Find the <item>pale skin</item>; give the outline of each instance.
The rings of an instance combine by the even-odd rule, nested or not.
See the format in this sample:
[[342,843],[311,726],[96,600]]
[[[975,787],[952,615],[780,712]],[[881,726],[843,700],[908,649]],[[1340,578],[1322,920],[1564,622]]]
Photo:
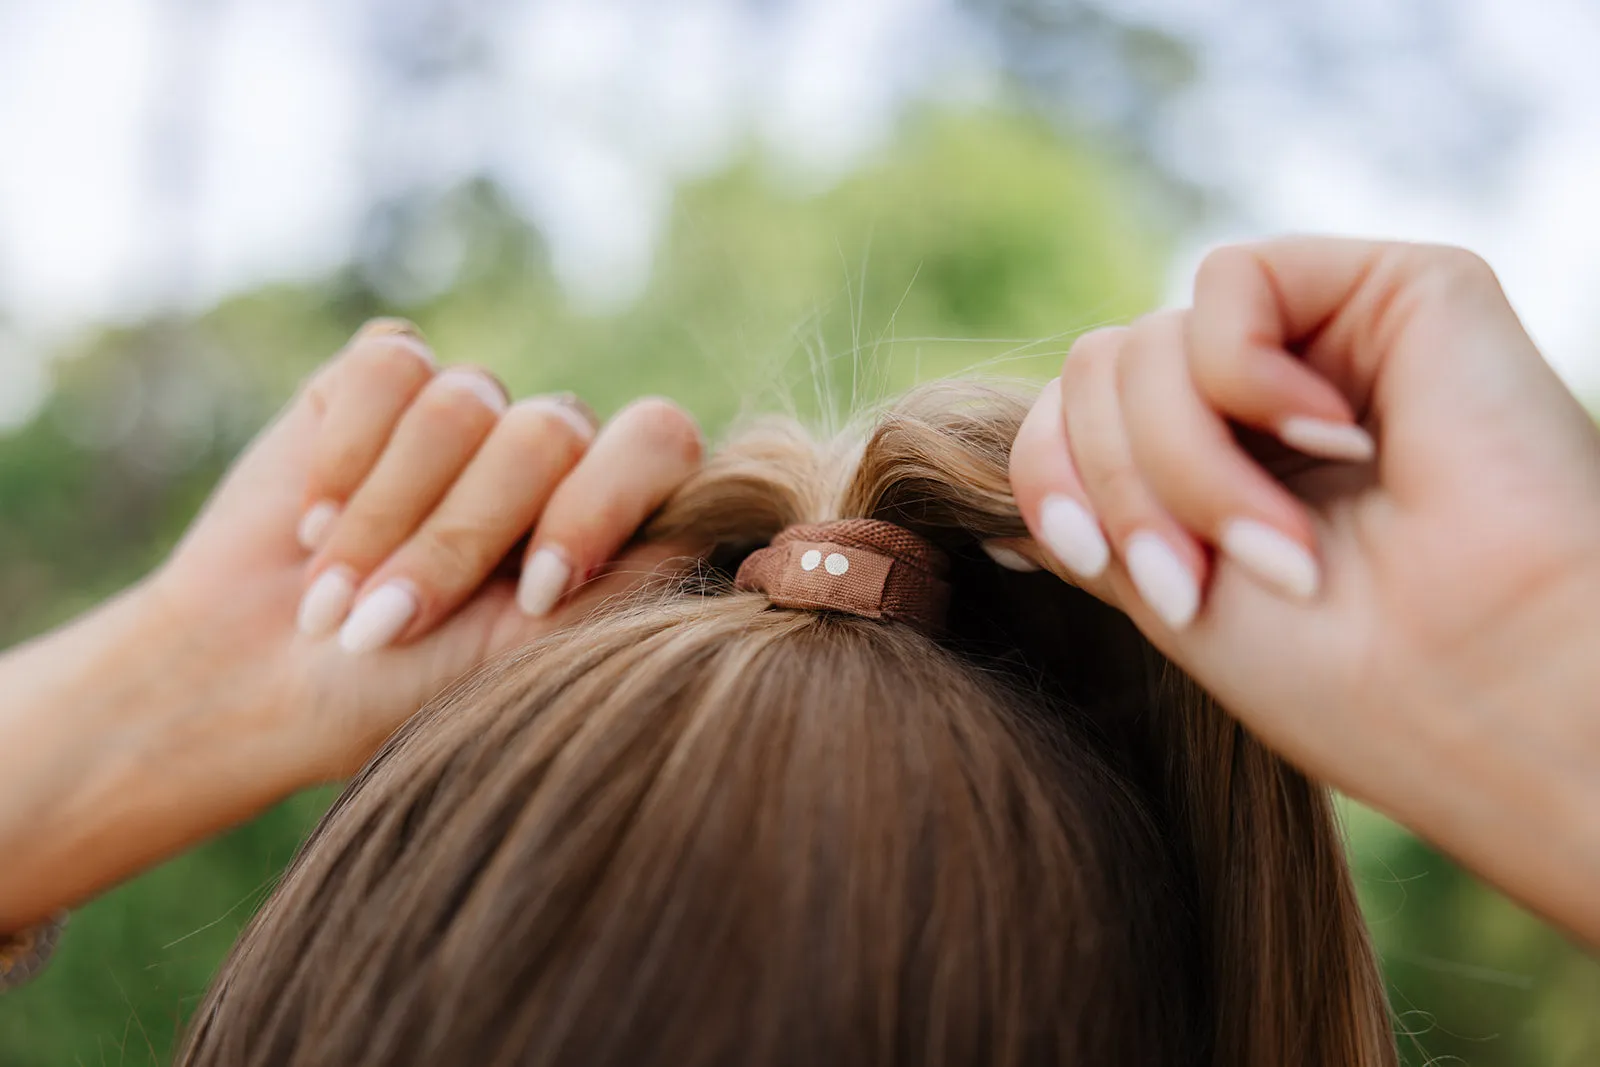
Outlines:
[[[0,752],[7,753],[0,800],[0,931],[16,930],[72,905],[307,786],[350,774],[411,712],[499,651],[521,646],[655,572],[677,554],[672,548],[624,549],[639,524],[700,464],[701,441],[693,419],[665,400],[639,400],[599,427],[579,403],[541,396],[510,404],[493,376],[474,368],[443,369],[404,323],[372,323],[310,379],[281,415],[247,448],[163,567],[123,595],[64,628],[0,656]],[[522,594],[502,563],[528,537],[527,557],[545,549],[560,565],[525,568]],[[386,595],[390,610],[359,625],[360,605],[394,579],[410,600]],[[351,594],[314,597],[319,577],[336,570],[350,578]]]
[[[1527,338],[1486,265],[1459,249],[1293,238],[1220,251],[1200,269],[1193,307],[1083,337],[1024,425],[1013,450],[1013,488],[1035,538],[1006,545],[1119,607],[1257,734],[1307,771],[1389,813],[1590,944],[1600,944],[1600,712],[1600,435]],[[496,651],[521,643],[633,582],[673,552],[636,553],[587,586],[578,577],[614,556],[640,520],[699,463],[699,438],[685,415],[659,400],[625,410],[590,443],[573,410],[539,399],[509,410],[444,389],[409,337],[379,324],[328,365],[241,460],[166,566],[135,589],[70,626],[0,658],[0,752],[26,754],[0,782],[0,931],[74,904],[305,785],[349,773],[417,706]],[[398,577],[410,615],[346,622],[342,587],[317,580],[344,565],[362,600]],[[533,548],[560,548],[520,599],[493,567],[531,526]],[[457,415],[398,429],[427,395]],[[1229,424],[1261,431],[1238,443]]]
[[1201,682],[1261,738],[1311,774],[1384,811],[1589,944],[1600,945],[1600,432],[1531,343],[1486,263],[1457,248],[1293,237],[1217,251],[1198,269],[1192,306],[1082,337],[1029,416],[1012,452],[1012,484],[1036,541],[1009,545],[1127,612],[1157,646]]

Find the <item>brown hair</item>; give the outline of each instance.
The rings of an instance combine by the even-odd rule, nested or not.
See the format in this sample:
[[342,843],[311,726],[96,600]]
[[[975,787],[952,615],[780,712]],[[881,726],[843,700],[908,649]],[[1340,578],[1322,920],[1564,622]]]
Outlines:
[[[708,547],[697,580],[629,600],[479,673],[414,717],[347,787],[237,945],[196,1016],[181,1064],[309,1067],[554,1064],[1065,1064],[1383,1067],[1396,1061],[1380,979],[1361,922],[1329,797],[1257,743],[1149,646],[1122,616],[1050,575],[1003,572],[976,548],[982,538],[1025,534],[1006,482],[1007,453],[1026,403],[1002,391],[952,385],[922,389],[879,418],[864,445],[817,447],[791,424],[764,424],[724,448],[651,522],[646,538]],[[929,538],[953,556],[948,630],[935,640],[903,624],[776,607],[728,582],[740,558],[790,524],[845,517],[885,518]]]

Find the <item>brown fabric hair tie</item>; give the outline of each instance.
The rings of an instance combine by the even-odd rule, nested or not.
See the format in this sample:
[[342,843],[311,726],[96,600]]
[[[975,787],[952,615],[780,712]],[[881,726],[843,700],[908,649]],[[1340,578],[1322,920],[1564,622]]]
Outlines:
[[775,606],[838,611],[874,619],[889,619],[903,622],[933,634],[943,628],[949,597],[947,556],[929,541],[894,523],[868,519],[848,519],[820,524],[791,526],[777,535],[769,546],[752,553],[739,568],[735,582],[737,589],[764,592]]

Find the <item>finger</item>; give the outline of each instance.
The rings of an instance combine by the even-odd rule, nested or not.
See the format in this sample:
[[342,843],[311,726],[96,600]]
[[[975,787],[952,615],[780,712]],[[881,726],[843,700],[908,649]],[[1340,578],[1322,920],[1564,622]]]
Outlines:
[[1042,551],[1032,538],[994,538],[980,542],[980,547],[991,560],[1004,569],[1019,573],[1033,573],[1045,568],[1043,563],[1037,561]]
[[1124,346],[1162,343],[1182,320],[1181,312],[1163,312],[1142,318],[1132,328],[1098,340],[1091,333],[1074,347],[1079,366],[1074,371],[1075,382],[1065,383],[1062,392],[1066,426],[1074,458],[1093,512],[1098,516],[1140,597],[1171,630],[1183,630],[1197,614],[1207,567],[1206,555],[1195,539],[1164,510],[1137,467],[1129,447],[1117,392],[1117,366]]
[[677,405],[662,398],[647,398],[628,405],[609,422],[570,476],[557,488],[539,522],[529,548],[518,590],[518,605],[525,614],[536,617],[547,614],[571,590],[616,556],[651,514],[700,466],[703,450],[701,435],[693,418]]
[[578,585],[555,609],[543,616],[532,617],[523,612],[517,613],[523,627],[537,626],[544,630],[572,623],[638,597],[656,592],[681,588],[681,580],[696,570],[703,558],[698,547],[662,542],[637,544],[622,549],[620,554],[587,580]]
[[[1362,241],[1291,239],[1252,245],[1228,246],[1208,254],[1196,274],[1190,336],[1193,378],[1208,403],[1231,420],[1274,434],[1288,446],[1325,459],[1360,461],[1372,459],[1374,448],[1370,434],[1356,423],[1352,399],[1364,403],[1367,389],[1343,366],[1314,367],[1292,351],[1327,328],[1374,271],[1384,246]],[[1336,383],[1324,375],[1332,370],[1342,380]]]
[[349,345],[315,376],[307,389],[307,400],[318,414],[314,456],[306,490],[306,508],[298,531],[302,544],[313,550],[326,539],[342,506],[360,485],[382,453],[397,422],[415,397],[434,375],[435,364],[431,353],[410,324],[388,319],[367,323]]
[[509,587],[498,587],[485,596],[477,596],[445,623],[411,647],[421,650],[437,642],[448,642],[457,625],[472,629],[491,619],[485,657],[527,645],[550,632],[608,610],[635,597],[648,596],[653,589],[678,589],[682,578],[696,569],[701,559],[693,546],[661,542],[630,546],[600,574],[577,589],[549,614],[535,619],[519,611],[506,610],[514,594]]
[[1222,549],[1229,557],[1275,589],[1304,600],[1316,592],[1320,577],[1311,522],[1303,506],[1239,447],[1225,420],[1202,401],[1188,373],[1184,316],[1155,315],[1134,332],[1115,364],[1121,416],[1133,462],[1162,510],[1193,535]]
[[[1074,465],[1064,419],[1062,399],[1063,379],[1059,377],[1046,385],[1020,427],[1010,455],[1009,475],[1017,505],[1034,538],[1069,572],[1065,577],[1077,584],[1091,583],[1102,576],[1110,560],[1110,550],[1097,519],[1090,510],[1087,493]],[[1067,363],[1075,380],[1077,369],[1070,354]],[[1016,552],[1016,545],[1000,546]],[[1081,341],[1071,351],[1080,352]]]
[[1231,417],[1276,433],[1286,444],[1325,458],[1363,460],[1373,455],[1371,438],[1344,418],[1336,399],[1319,390],[1308,371],[1331,383],[1350,411],[1361,412],[1396,395],[1408,396],[1408,421],[1429,433],[1467,420],[1463,405],[1501,412],[1506,390],[1535,388],[1541,401],[1563,392],[1526,335],[1488,263],[1465,249],[1431,245],[1295,237],[1216,251],[1197,274],[1193,373],[1208,402]]
[[517,402],[507,410],[454,485],[416,533],[368,577],[359,600],[340,631],[340,644],[348,651],[358,653],[417,638],[434,627],[477,590],[519,539],[529,531],[562,479],[566,477],[588,446],[593,430],[571,407],[547,396]]
[[364,578],[415,533],[473,457],[507,407],[505,391],[488,372],[466,367],[452,367],[433,377],[401,417],[381,457],[334,522],[331,534],[309,567],[309,583],[298,613],[298,626],[307,636],[320,637],[342,623]]

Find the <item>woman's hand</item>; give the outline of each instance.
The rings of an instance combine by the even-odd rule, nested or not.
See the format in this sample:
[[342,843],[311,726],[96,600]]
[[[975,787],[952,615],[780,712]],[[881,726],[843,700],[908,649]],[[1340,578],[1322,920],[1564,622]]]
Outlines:
[[1288,239],[1215,251],[1198,270],[1192,309],[1155,313],[1128,327],[1083,336],[1019,433],[1012,459],[1013,486],[1031,530],[1072,580],[1126,611],[1155,644],[1209,688],[1258,735],[1307,770],[1400,818],[1525,899],[1600,942],[1600,433],[1531,344],[1487,265],[1460,249],[1320,239]]
[[[282,414],[242,456],[152,584],[169,612],[193,626],[194,653],[249,681],[251,714],[263,716],[273,729],[304,741],[307,780],[337,777],[359,767],[388,733],[436,693],[497,652],[523,644],[648,572],[673,552],[659,547],[633,554],[601,576],[646,517],[700,464],[702,442],[692,417],[664,399],[632,403],[599,432],[586,408],[571,398],[540,396],[510,404],[494,377],[472,367],[440,368],[407,325],[381,320],[363,329],[346,349],[316,373]],[[520,560],[507,556],[526,539]]]
[[0,934],[34,922],[247,817],[301,787],[352,772],[409,714],[491,656],[537,637],[700,547],[656,545],[623,550],[640,524],[700,463],[700,436],[691,418],[665,400],[639,400],[599,429],[576,401],[550,396],[510,404],[494,378],[474,368],[438,369],[420,339],[405,325],[378,321],[316,373],[283,412],[243,453],[168,561],[149,579],[70,625],[0,656],[0,746],[9,767],[0,783]]

